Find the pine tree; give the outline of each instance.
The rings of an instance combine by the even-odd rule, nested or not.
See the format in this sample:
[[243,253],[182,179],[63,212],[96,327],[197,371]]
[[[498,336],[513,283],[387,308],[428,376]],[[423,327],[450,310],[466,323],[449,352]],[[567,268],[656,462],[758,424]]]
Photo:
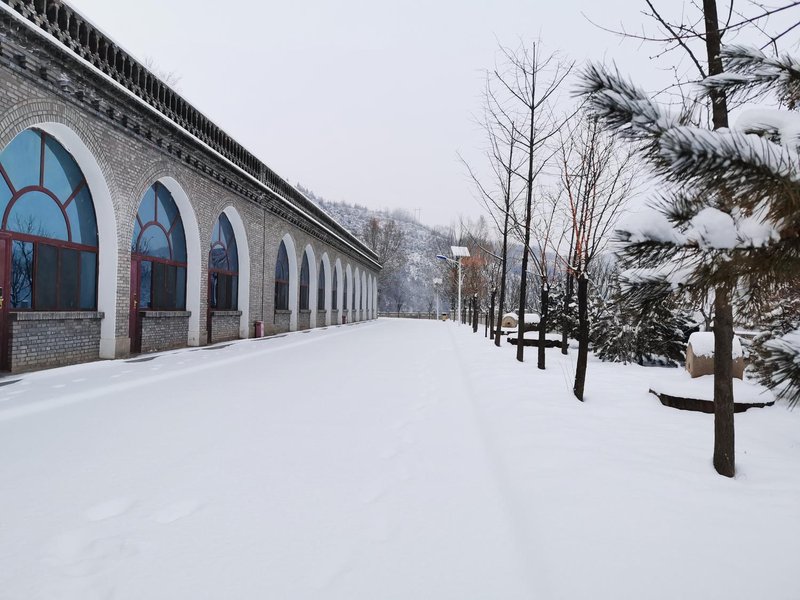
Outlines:
[[[790,343],[792,338],[800,329],[800,297],[797,292],[800,287],[800,275],[797,284],[786,289],[784,293],[777,295],[771,303],[771,310],[765,310],[753,325],[760,331],[750,344],[750,358],[748,371],[754,374],[764,384],[773,388],[787,384],[797,386],[797,377],[784,377],[796,370],[797,350],[798,345]],[[797,398],[797,393],[787,389],[789,397]]]
[[614,287],[610,299],[597,299],[592,308],[592,342],[595,355],[602,360],[616,362],[646,364],[659,364],[673,366],[685,360],[685,341],[687,333],[691,326],[686,309],[681,306],[677,298],[669,298],[664,302],[653,305],[646,310],[631,303],[627,303],[617,283]]
[[[665,182],[665,190],[656,205],[658,212],[640,225],[619,233],[626,245],[621,260],[626,297],[640,306],[655,306],[679,288],[699,299],[711,292],[723,290],[741,314],[746,314],[785,286],[795,284],[800,267],[800,165],[796,132],[800,130],[800,116],[786,111],[760,112],[746,120],[745,131],[728,129],[709,130],[688,125],[686,116],[669,113],[638,88],[615,72],[591,65],[583,73],[582,91],[593,113],[609,128],[641,147],[643,155]],[[708,78],[703,85],[713,93],[774,92],[785,103],[793,106],[800,93],[800,63],[788,57],[768,60],[760,51],[734,47],[722,51],[727,73]],[[768,345],[775,374],[770,382],[780,396],[793,403],[800,400],[800,332],[794,330]]]

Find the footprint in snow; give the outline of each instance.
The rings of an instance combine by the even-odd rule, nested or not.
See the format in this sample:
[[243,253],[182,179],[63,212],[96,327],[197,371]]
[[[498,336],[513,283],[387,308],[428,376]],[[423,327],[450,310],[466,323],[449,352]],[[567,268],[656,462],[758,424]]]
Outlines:
[[155,522],[162,524],[168,524],[189,516],[195,513],[201,506],[197,501],[191,500],[186,500],[173,503],[163,508],[156,513]]
[[74,577],[82,577],[98,573],[106,569],[112,563],[136,554],[138,550],[135,544],[121,536],[99,537],[91,534],[88,530],[82,529],[64,533],[53,538],[44,546],[43,562],[51,566],[60,568],[64,574]]
[[117,517],[129,511],[134,504],[132,500],[125,498],[117,498],[96,505],[92,507],[85,512],[86,519],[93,522],[106,520],[112,518]]

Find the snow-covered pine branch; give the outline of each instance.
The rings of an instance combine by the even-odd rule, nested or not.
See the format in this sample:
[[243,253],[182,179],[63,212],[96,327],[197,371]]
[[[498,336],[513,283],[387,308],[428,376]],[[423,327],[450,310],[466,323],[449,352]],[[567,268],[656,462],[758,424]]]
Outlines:
[[579,74],[579,83],[576,89],[576,94],[586,97],[588,111],[603,123],[604,127],[626,138],[637,141],[652,142],[668,129],[680,125],[682,121],[680,117],[662,109],[646,92],[621,76],[615,67],[613,74],[602,66],[590,62]]
[[722,48],[721,55],[726,73],[708,77],[701,82],[701,86],[707,91],[715,90],[730,95],[741,95],[750,92],[760,95],[768,92],[777,96],[780,102],[791,109],[795,108],[800,98],[800,62],[787,54],[772,58],[759,49],[740,45],[729,45]]

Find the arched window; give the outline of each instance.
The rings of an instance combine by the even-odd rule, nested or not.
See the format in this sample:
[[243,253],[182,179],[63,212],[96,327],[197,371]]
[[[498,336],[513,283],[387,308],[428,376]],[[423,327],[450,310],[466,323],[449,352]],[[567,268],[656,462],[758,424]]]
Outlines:
[[325,267],[323,262],[321,259],[319,267],[318,285],[317,304],[317,310],[325,310],[325,301],[326,293],[325,284]]
[[287,251],[283,240],[280,244],[275,269],[275,310],[289,310],[289,263]]
[[169,190],[157,181],[145,194],[140,204],[135,223],[131,248],[134,271],[138,266],[139,302],[138,310],[184,310],[186,303],[186,274],[187,260],[184,228],[177,207]]
[[344,277],[343,300],[343,310],[346,311],[348,310],[348,277],[345,271]]
[[310,280],[308,256],[307,253],[304,253],[300,274],[299,289],[299,310],[309,310],[309,294]]
[[223,213],[218,218],[213,228],[210,247],[208,265],[209,285],[208,300],[210,308],[218,310],[236,310],[238,306],[238,253],[236,241],[232,227],[227,216]]
[[98,239],[96,219],[92,197],[84,176],[73,157],[53,137],[39,130],[29,129],[16,136],[0,154],[0,201],[1,229],[10,234],[12,245],[10,288],[10,305],[12,309],[53,310],[94,310],[96,306]]
[[331,302],[332,310],[338,310],[338,300],[337,296],[338,288],[338,279],[337,270],[335,267],[333,270],[332,286],[331,295]]

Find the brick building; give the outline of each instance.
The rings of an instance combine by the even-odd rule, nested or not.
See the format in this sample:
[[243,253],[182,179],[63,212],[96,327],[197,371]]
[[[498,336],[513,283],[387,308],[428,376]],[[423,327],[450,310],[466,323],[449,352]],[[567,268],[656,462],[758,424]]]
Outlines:
[[266,334],[376,318],[378,256],[66,4],[57,0],[0,0],[0,289],[0,358],[3,370],[20,371],[252,336],[261,322]]

